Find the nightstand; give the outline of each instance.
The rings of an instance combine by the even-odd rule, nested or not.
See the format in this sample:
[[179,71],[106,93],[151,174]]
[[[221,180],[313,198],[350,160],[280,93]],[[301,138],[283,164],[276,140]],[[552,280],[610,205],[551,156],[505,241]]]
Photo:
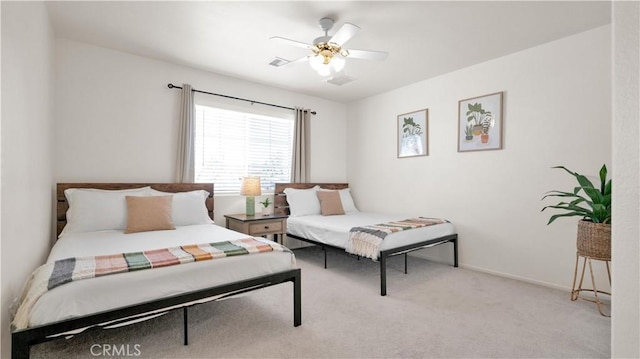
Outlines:
[[[223,216],[226,218],[226,228],[253,236],[260,236],[273,235],[275,242],[283,243],[284,236],[287,230],[287,215],[278,215],[274,214],[268,215],[264,215],[258,214],[254,216],[248,216],[245,214],[232,214]],[[280,241],[278,241],[278,236],[280,237]]]

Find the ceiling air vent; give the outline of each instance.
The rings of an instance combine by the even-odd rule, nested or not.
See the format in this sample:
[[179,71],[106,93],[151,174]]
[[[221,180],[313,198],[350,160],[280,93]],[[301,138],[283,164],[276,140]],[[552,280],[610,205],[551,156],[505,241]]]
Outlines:
[[277,57],[268,64],[275,67],[280,67],[290,62],[291,61],[281,58]]
[[326,80],[325,82],[338,86],[341,86],[347,83],[351,82],[355,80],[355,78],[348,76],[340,76],[338,77],[333,77]]

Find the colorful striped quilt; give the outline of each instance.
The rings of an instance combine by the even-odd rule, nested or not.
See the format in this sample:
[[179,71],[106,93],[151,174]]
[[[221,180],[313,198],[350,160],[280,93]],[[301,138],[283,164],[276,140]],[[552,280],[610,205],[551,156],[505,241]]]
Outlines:
[[254,238],[245,238],[237,240],[200,244],[196,244],[137,252],[85,257],[66,258],[42,265],[33,272],[27,284],[13,323],[17,330],[28,327],[30,309],[43,294],[52,289],[69,282],[114,274],[169,266],[240,255],[262,253],[274,251],[289,251],[286,247],[267,240],[258,240]]
[[347,252],[376,260],[378,259],[380,243],[390,234],[406,230],[424,227],[449,222],[443,219],[419,217],[404,220],[365,226],[355,227],[350,229],[349,237],[346,248]]

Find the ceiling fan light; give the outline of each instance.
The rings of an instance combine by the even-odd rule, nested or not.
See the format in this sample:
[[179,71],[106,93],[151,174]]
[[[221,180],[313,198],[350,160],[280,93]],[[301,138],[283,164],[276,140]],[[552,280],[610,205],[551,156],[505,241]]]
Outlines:
[[339,59],[334,57],[331,62],[327,65],[321,64],[316,71],[318,75],[324,78],[328,78],[333,77],[340,73],[344,67],[345,63],[345,60],[341,58]]
[[322,77],[327,77],[331,75],[331,67],[328,65],[322,65],[316,70],[319,76],[320,75]]
[[322,56],[324,61],[322,62],[326,65],[329,64],[333,56],[333,54],[331,51],[327,50],[323,50],[318,54]]
[[310,57],[309,61],[310,65],[315,71],[319,71],[321,67],[325,66],[327,66],[322,63],[324,63],[324,59],[321,55],[318,55]]
[[336,56],[334,56],[330,64],[334,71],[335,72],[339,72],[344,68],[345,62],[346,62],[344,58]]

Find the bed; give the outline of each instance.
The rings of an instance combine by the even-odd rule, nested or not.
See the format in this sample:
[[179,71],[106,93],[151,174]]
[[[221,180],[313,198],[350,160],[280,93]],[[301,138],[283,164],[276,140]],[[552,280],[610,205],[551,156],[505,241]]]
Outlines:
[[[245,235],[213,224],[213,184],[63,183],[57,185],[57,231],[60,236],[50,253],[47,263],[56,265],[71,257],[79,264],[79,258],[94,258],[108,254],[151,252],[177,248],[199,248],[213,242],[221,247],[229,243],[245,245],[250,248],[271,248],[263,253],[252,251],[246,255],[226,254],[206,260],[186,261],[148,270],[138,270],[70,282],[48,290],[29,305],[28,318],[21,314],[22,324],[12,326],[12,358],[28,358],[31,345],[78,333],[93,327],[110,328],[129,324],[161,315],[173,310],[183,310],[184,345],[188,345],[188,307],[281,283],[293,282],[294,327],[301,325],[301,270],[295,267],[295,257],[288,249],[261,238],[249,238]],[[134,196],[151,196],[168,197],[173,203],[170,215],[175,222],[174,230],[142,231],[124,234],[130,229],[84,231],[77,228],[78,216],[83,216],[78,209],[88,202],[76,200],[73,223],[67,223],[67,214],[72,215],[65,191],[68,190],[111,199],[114,191],[135,191]],[[96,221],[123,220],[103,213]],[[194,202],[199,204],[198,213],[192,212]],[[109,201],[99,209],[110,210]],[[103,224],[91,223],[93,229]],[[255,243],[254,247],[244,243]]]
[[[317,245],[322,247],[324,252],[324,267],[327,268],[327,247],[350,251],[348,240],[350,229],[377,223],[384,223],[401,219],[397,216],[382,214],[361,212],[356,209],[349,194],[344,196],[348,191],[348,184],[344,183],[277,183],[275,189],[275,199],[274,207],[276,213],[290,215],[287,222],[287,237]],[[387,294],[386,271],[386,264],[389,257],[404,254],[405,275],[407,271],[407,253],[421,249],[451,242],[453,246],[453,266],[458,268],[458,238],[454,225],[447,221],[443,223],[391,234],[388,239],[382,241],[376,254],[372,259],[379,261],[380,265],[380,293],[383,297]],[[339,192],[342,200],[344,214],[332,215],[317,214],[317,209],[309,209],[295,214],[291,213],[292,208],[287,197],[287,192],[291,195],[292,191],[309,190],[313,188]]]

